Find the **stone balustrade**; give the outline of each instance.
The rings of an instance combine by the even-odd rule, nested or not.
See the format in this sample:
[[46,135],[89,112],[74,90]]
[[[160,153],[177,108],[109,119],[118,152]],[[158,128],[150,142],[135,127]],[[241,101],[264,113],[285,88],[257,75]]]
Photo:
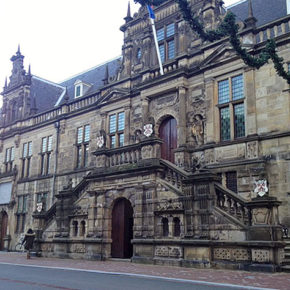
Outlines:
[[260,27],[256,30],[256,43],[260,43],[270,39],[273,38],[277,37],[290,31],[290,17],[289,15],[285,17],[276,21]]

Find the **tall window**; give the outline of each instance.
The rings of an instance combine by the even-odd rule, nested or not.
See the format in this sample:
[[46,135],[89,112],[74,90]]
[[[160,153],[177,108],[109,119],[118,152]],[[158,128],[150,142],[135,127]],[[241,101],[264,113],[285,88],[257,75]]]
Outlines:
[[237,173],[236,171],[232,171],[230,172],[226,172],[226,187],[236,193],[238,193],[237,186]]
[[123,112],[121,112],[116,114],[110,115],[109,120],[109,128],[110,144],[110,148],[113,148],[120,147],[124,146],[124,139],[125,119],[125,113]]
[[50,173],[51,158],[52,146],[52,136],[50,136],[42,138],[41,157],[41,170],[40,174],[42,175],[46,175]]
[[162,218],[162,233],[163,237],[168,237],[169,233],[169,228],[168,219],[166,218]]
[[221,141],[225,141],[246,136],[245,135],[245,121],[244,98],[244,86],[243,75],[240,75],[218,82],[218,104],[220,112],[220,137]]
[[6,149],[5,156],[5,163],[4,161],[5,167],[5,172],[11,172],[13,168],[14,154],[14,148],[13,146],[11,147]]
[[17,233],[24,232],[26,215],[27,211],[27,196],[25,195],[21,195],[23,196],[18,196],[17,200],[17,204],[16,223],[16,231]]
[[46,193],[38,193],[36,197],[36,203],[39,204],[41,203],[42,205],[42,211],[46,211],[47,209],[47,202],[48,194]]
[[30,170],[30,166],[32,154],[32,143],[31,141],[23,144],[22,157],[22,168],[21,177],[24,178],[29,176]]
[[175,24],[171,23],[157,30],[157,38],[159,45],[159,49],[162,63],[163,62],[172,59],[175,57],[175,41],[174,37],[175,33]]
[[77,130],[77,162],[76,167],[79,168],[86,167],[88,164],[89,143],[90,139],[90,125],[84,125],[86,126],[79,127]]

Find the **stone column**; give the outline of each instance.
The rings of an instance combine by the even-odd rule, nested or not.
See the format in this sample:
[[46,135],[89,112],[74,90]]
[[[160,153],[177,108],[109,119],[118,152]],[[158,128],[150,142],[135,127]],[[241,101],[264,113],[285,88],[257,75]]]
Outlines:
[[246,100],[245,104],[246,126],[246,135],[253,135],[257,134],[257,122],[256,115],[257,117],[256,106],[256,98],[255,77],[255,73],[254,69],[250,68],[247,68],[244,74],[245,81],[244,79],[245,87],[245,96]]
[[218,109],[215,108],[215,104],[217,104],[217,92],[215,93],[214,79],[210,78],[210,79],[205,80],[205,92],[207,108],[206,117],[206,135],[205,133],[206,138],[203,143],[212,143],[218,140],[219,135],[215,133],[220,131],[219,130],[219,113]]
[[124,107],[125,117],[125,122],[124,137],[124,141],[125,145],[129,145],[130,141],[130,112],[131,106],[126,106]]

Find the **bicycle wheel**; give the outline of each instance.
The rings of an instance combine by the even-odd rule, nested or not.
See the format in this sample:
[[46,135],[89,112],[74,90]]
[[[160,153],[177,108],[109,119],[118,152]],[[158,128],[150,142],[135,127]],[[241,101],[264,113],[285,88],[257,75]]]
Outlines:
[[20,243],[19,243],[15,246],[15,250],[20,252],[21,251],[25,250],[24,249],[24,246]]

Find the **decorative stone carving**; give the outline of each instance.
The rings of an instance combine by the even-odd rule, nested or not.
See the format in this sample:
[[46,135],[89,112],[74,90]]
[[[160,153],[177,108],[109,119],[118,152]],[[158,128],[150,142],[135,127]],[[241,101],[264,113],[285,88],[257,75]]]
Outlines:
[[98,148],[102,148],[103,147],[105,143],[104,138],[103,136],[98,136],[96,139],[96,143]]
[[252,258],[253,262],[265,263],[270,262],[270,254],[269,250],[252,250]]
[[144,134],[147,138],[148,137],[152,136],[153,132],[153,124],[148,124],[144,125]]
[[160,246],[156,246],[155,251],[155,256],[160,257],[177,258],[182,258],[183,254],[182,252],[182,248],[180,247],[161,246]]
[[248,142],[246,146],[247,156],[248,159],[253,159],[258,158],[258,141],[254,141],[252,142]]
[[246,249],[242,249],[236,248],[235,249],[229,248],[215,248],[214,251],[214,259],[217,260],[222,260],[241,261],[247,261],[251,260],[251,254],[250,250]]
[[146,146],[143,146],[141,150],[141,153],[142,159],[148,159],[153,157],[153,147],[150,145]]
[[257,209],[253,209],[253,214],[252,212],[253,218],[253,222],[256,224],[268,224],[269,222],[269,213],[270,215],[269,209],[265,208],[255,208]]
[[194,118],[193,124],[191,128],[192,135],[194,136],[195,140],[197,145],[203,145],[204,141],[204,124],[203,119],[201,115],[195,115]]
[[259,181],[255,181],[255,187],[254,191],[257,195],[261,197],[265,196],[268,192],[267,180],[257,180]]
[[79,245],[75,244],[73,245],[72,246],[72,252],[77,253],[84,253],[86,252],[86,248],[85,245]]
[[165,200],[165,201],[158,204],[157,208],[159,211],[176,210],[182,210],[183,208],[182,202],[177,201],[173,201],[169,199],[170,200]]

